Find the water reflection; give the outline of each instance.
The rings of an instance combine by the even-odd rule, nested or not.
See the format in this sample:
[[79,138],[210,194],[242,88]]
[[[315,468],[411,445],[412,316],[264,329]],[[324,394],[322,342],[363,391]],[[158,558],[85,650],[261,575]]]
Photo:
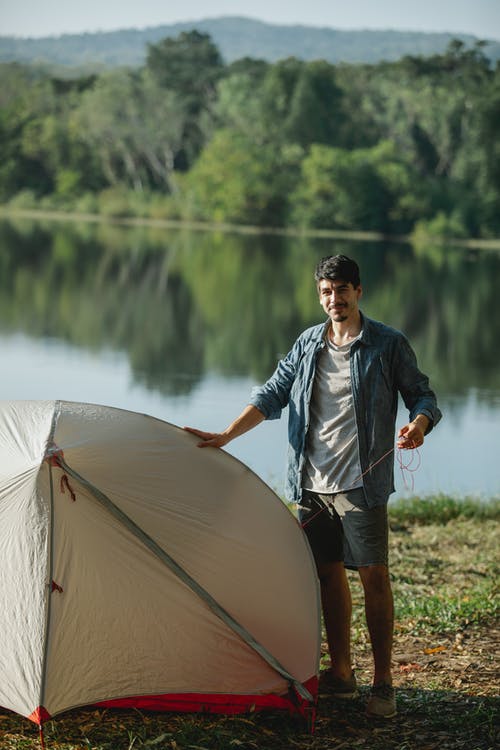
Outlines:
[[[499,478],[496,466],[500,407],[500,380],[495,343],[500,323],[494,313],[493,296],[500,263],[500,254],[432,249],[417,255],[410,246],[324,240],[122,227],[110,225],[0,222],[0,326],[2,357],[2,398],[56,398],[103,403],[148,413],[177,424],[195,424],[204,429],[221,429],[245,406],[251,386],[264,380],[301,330],[323,318],[312,280],[312,269],[320,256],[342,251],[360,262],[365,293],[361,304],[366,313],[408,332],[424,370],[429,373],[445,417],[423,450],[415,488],[420,495],[436,492],[499,494]],[[270,422],[229,445],[229,450],[281,493],[286,449],[286,421]],[[397,494],[407,494],[396,470]],[[402,412],[397,423],[407,421]]]
[[37,223],[4,221],[0,223],[0,327],[4,333],[22,332],[36,338],[54,338],[93,351],[105,348],[126,353],[135,381],[165,394],[188,393],[206,372],[253,377],[261,381],[270,374],[279,356],[286,352],[300,330],[323,319],[312,281],[312,270],[319,257],[334,252],[345,252],[360,263],[365,291],[362,306],[367,314],[404,330],[410,337],[422,365],[440,394],[454,395],[475,387],[483,400],[495,398],[499,385],[497,348],[500,320],[494,313],[495,278],[499,277],[500,257],[495,253],[432,249],[417,256],[410,246],[271,236],[194,232],[144,228],[126,228],[110,225]]
[[164,237],[148,237],[141,232],[124,232],[111,227],[48,225],[14,225],[3,222],[0,226],[0,254],[2,293],[0,300],[0,327],[5,332],[24,332],[33,337],[50,337],[94,351],[105,348],[126,352],[135,378],[138,382],[166,393],[186,391],[203,372],[203,323],[189,286],[178,271],[173,268],[178,246]]

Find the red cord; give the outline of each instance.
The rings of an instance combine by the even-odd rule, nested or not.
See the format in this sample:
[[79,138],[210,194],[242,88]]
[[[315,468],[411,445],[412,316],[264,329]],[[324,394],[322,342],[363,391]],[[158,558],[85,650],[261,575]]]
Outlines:
[[[403,451],[399,448],[396,454],[396,457],[399,464],[403,481],[406,489],[409,490],[414,491],[414,473],[420,468],[421,462],[420,454],[417,447],[410,450],[410,455],[408,463],[405,464],[403,460]],[[411,486],[408,486],[405,471],[410,475],[411,482]],[[413,464],[416,458],[418,462],[415,467]]]
[[[421,459],[419,451],[416,447],[415,449],[410,449],[411,458],[407,464],[403,463],[402,449],[398,449],[396,455],[400,468],[406,489],[410,489],[407,483],[405,472],[408,472],[411,478],[411,491],[414,491],[414,479],[413,475],[419,468],[421,464]],[[343,491],[347,491],[383,460],[393,452],[395,451],[395,448],[391,448],[376,461],[372,464]],[[326,509],[326,505],[300,525],[304,528]],[[417,466],[413,467],[413,463],[415,459],[415,453],[418,460]],[[405,450],[408,454],[408,449]]]

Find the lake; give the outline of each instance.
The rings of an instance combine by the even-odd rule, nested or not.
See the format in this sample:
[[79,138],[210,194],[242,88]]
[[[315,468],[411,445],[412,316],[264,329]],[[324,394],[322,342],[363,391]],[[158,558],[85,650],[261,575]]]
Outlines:
[[[417,471],[403,478],[396,463],[396,497],[440,493],[487,498],[500,493],[499,449],[500,419],[499,316],[495,314],[500,266],[500,252],[431,247],[418,251],[405,244],[127,226],[111,224],[1,220],[0,225],[0,258],[2,293],[0,300],[1,388],[2,399],[59,399],[100,403],[146,413],[181,426],[190,425],[213,431],[223,429],[244,407],[252,388],[266,379],[302,329],[324,319],[313,283],[313,267],[320,257],[342,251],[360,264],[363,286],[362,311],[400,329],[410,337],[421,367],[430,377],[444,417],[413,461]],[[281,495],[286,455],[286,419],[265,423],[228,446],[228,451],[239,458]],[[401,407],[398,424],[408,421]]]

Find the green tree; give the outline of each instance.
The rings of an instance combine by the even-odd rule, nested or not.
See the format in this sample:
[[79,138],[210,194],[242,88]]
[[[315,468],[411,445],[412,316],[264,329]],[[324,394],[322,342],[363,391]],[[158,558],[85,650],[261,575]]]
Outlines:
[[0,81],[0,128],[3,147],[3,159],[0,168],[0,192],[6,198],[22,188],[31,189],[39,196],[55,191],[65,193],[78,191],[84,184],[89,190],[100,187],[100,171],[93,154],[87,149],[73,120],[73,116],[82,92],[94,82],[92,78],[75,79],[66,83],[52,78],[40,71],[27,69],[20,66],[3,66]]
[[478,210],[480,227],[488,227],[489,231],[498,235],[500,231],[500,64],[496,69],[495,74],[488,86],[484,91],[479,108],[480,120],[480,126],[479,139],[484,148],[480,152],[482,159],[476,159],[476,182],[482,199]]
[[212,221],[264,225],[283,225],[285,219],[286,203],[287,171],[293,168],[293,154],[278,151],[271,145],[257,145],[237,131],[225,129],[218,131],[203,151],[195,166],[191,170],[184,185],[186,205],[192,216]]
[[26,149],[25,129],[33,127],[40,117],[43,100],[50,98],[51,92],[47,81],[41,75],[18,64],[5,64],[0,66],[0,137],[2,145],[2,158],[0,162],[0,198],[6,200],[22,189],[32,189],[37,196],[54,188],[50,172],[38,154]]
[[314,143],[322,143],[330,145],[339,145],[345,117],[342,107],[342,92],[336,82],[335,67],[323,61],[308,63],[292,58],[270,65],[247,59],[239,65],[233,64],[219,84],[218,99],[214,109],[218,123],[222,126],[238,130],[257,143],[294,144],[304,148]]
[[94,87],[83,96],[78,114],[79,124],[83,137],[97,154],[107,181],[111,186],[127,180],[135,189],[142,189],[144,176],[133,145],[132,126],[136,116],[136,90],[134,78],[128,71],[114,71],[101,75]]
[[218,129],[225,128],[237,131],[250,140],[258,144],[264,143],[270,138],[262,117],[263,105],[260,93],[263,80],[271,65],[264,62],[245,58],[234,63],[228,68],[224,77],[220,79],[217,88],[217,97],[213,107],[215,124]]
[[302,65],[298,76],[290,100],[287,114],[283,123],[283,134],[287,141],[306,147],[312,144],[341,145],[340,138],[344,123],[344,113],[342,107],[342,93],[335,80],[335,70],[333,66],[323,61],[316,61]]
[[486,168],[486,150],[481,131],[481,102],[492,78],[493,72],[479,45],[469,50],[459,41],[452,43],[445,54],[428,57],[407,57],[396,63],[365,66],[350,72],[350,102],[357,100],[361,121],[372,123],[372,132],[376,138],[394,142],[407,163],[418,175],[419,193],[424,188],[428,198],[424,213],[419,218],[429,219],[441,212],[448,214],[455,213],[471,234],[478,233],[484,193],[482,176]]
[[146,65],[161,88],[173,94],[178,108],[184,114],[183,137],[183,147],[176,159],[176,168],[187,169],[199,153],[206,139],[206,132],[211,119],[210,110],[216,95],[216,85],[224,70],[224,65],[218,49],[209,35],[195,31],[183,32],[176,38],[166,38],[156,44],[148,45]]
[[183,116],[177,107],[174,95],[159,86],[146,69],[141,73],[130,73],[126,71],[115,71],[101,76],[92,89],[84,94],[78,114],[79,126],[83,137],[98,155],[107,181],[110,185],[126,184],[138,191],[155,186],[167,191],[175,191],[174,166],[176,157],[182,147]]
[[351,151],[320,145],[313,145],[302,163],[302,178],[297,189],[292,197],[292,216],[295,223],[307,227],[353,229],[384,231],[389,230],[389,214],[393,200],[387,185],[378,173],[369,150],[359,150]]

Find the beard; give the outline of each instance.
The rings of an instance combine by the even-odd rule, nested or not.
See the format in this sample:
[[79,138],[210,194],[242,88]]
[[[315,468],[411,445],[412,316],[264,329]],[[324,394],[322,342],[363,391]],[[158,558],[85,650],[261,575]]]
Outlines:
[[330,317],[334,320],[338,322],[343,322],[349,318],[347,307],[343,306],[340,308],[333,308],[330,313]]

